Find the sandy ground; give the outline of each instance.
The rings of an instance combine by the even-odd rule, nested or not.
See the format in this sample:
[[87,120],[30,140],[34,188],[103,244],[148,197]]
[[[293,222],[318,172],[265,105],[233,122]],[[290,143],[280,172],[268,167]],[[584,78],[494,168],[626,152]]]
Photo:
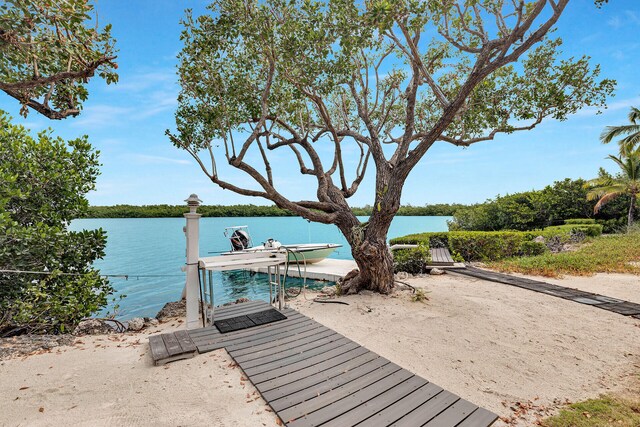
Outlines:
[[[580,400],[608,392],[626,392],[636,388],[640,365],[640,321],[592,307],[509,286],[461,276],[446,275],[407,280],[411,285],[425,289],[430,300],[425,303],[409,302],[408,292],[400,292],[388,297],[376,295],[343,297],[351,305],[320,304],[299,300],[292,305],[300,311],[409,370],[473,402],[508,418],[530,406],[527,416],[519,425],[530,425],[535,419],[535,412],[544,413],[544,408],[555,408],[559,402]],[[564,286],[583,289],[637,301],[640,294],[640,277],[628,275],[599,275],[591,278],[568,278],[552,281]]]
[[[627,392],[636,389],[640,363],[640,321],[584,305],[513,287],[454,275],[412,278],[408,282],[427,291],[430,300],[423,303],[410,301],[410,291],[396,292],[393,296],[360,295],[341,298],[351,305],[317,304],[301,297],[290,303],[293,307],[407,369],[477,404],[494,411],[506,419],[527,411],[525,418],[515,417],[513,425],[531,425],[536,415],[562,402],[594,397],[604,392]],[[156,328],[143,334],[80,338],[75,345],[39,355],[0,361],[0,425],[43,425],[240,426],[276,426],[276,419],[251,385],[223,350],[160,367],[154,367],[148,354],[147,336],[161,331]],[[639,302],[640,278],[626,275],[600,275],[590,278],[568,278],[548,281]],[[164,330],[182,326],[174,322],[160,326]]]
[[625,274],[609,274],[599,273],[594,276],[588,277],[571,277],[564,279],[555,279],[529,276],[533,279],[565,286],[568,284],[574,288],[589,292],[597,293],[608,296],[640,304],[640,276]]
[[[276,426],[276,418],[255,389],[243,376],[239,368],[233,368],[233,362],[224,349],[158,367],[153,365],[149,352],[147,336],[160,332],[160,327],[143,334],[93,337],[81,337],[74,346],[60,348],[53,352],[0,362],[0,426],[188,426]],[[163,331],[174,329],[170,323],[162,326]]]

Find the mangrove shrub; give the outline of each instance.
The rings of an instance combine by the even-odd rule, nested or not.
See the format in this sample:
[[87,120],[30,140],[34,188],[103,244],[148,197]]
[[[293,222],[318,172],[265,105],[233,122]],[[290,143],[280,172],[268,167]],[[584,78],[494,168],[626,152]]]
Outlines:
[[106,236],[102,230],[68,231],[68,225],[72,219],[84,215],[88,206],[85,194],[94,188],[99,166],[98,155],[84,137],[66,142],[49,131],[43,131],[33,138],[24,127],[11,124],[8,115],[0,113],[0,336],[25,332],[66,332],[82,319],[104,306],[113,290],[108,281],[92,267],[92,262],[104,255]]

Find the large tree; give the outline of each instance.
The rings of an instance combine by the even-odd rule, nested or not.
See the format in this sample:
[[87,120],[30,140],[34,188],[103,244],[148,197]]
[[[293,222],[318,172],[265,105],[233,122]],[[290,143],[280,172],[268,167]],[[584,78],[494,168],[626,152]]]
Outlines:
[[86,84],[96,73],[108,83],[117,81],[114,41],[110,34],[110,24],[99,30],[97,18],[92,22],[93,5],[87,0],[5,0],[0,6],[0,89],[20,102],[22,115],[26,116],[30,108],[51,119],[62,119],[79,114],[82,106],[88,95]]
[[[351,293],[366,288],[388,294],[393,286],[392,258],[386,243],[388,228],[399,207],[403,186],[408,176],[433,145],[442,141],[460,147],[494,139],[498,134],[532,129],[548,117],[562,120],[585,105],[602,105],[614,87],[611,80],[596,81],[600,69],[590,67],[587,57],[560,59],[560,40],[547,37],[570,0],[517,1],[513,0],[372,0],[363,2],[351,0],[221,0],[212,2],[209,16],[186,16],[179,72],[182,89],[176,114],[177,131],[167,132],[174,145],[190,153],[213,183],[239,194],[264,198],[309,220],[337,225],[350,244],[358,269],[345,280],[342,290]],[[375,180],[374,210],[368,222],[360,223],[347,204],[372,166]],[[296,165],[306,182],[315,186],[316,200],[293,200],[287,197],[287,183],[278,186],[278,170]],[[233,184],[221,176],[226,169],[217,163],[219,157],[254,180],[256,185]],[[277,165],[272,166],[273,155],[277,155]]]

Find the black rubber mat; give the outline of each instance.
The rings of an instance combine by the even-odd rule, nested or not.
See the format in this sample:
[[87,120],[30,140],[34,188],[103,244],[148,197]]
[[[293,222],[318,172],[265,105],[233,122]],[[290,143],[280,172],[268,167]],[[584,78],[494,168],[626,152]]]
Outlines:
[[275,309],[271,309],[263,311],[217,321],[213,323],[221,333],[225,333],[253,327],[287,319],[287,317]]

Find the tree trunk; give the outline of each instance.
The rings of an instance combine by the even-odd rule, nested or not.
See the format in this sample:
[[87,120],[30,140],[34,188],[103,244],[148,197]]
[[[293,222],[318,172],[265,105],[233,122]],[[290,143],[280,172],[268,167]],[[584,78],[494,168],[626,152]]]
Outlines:
[[352,247],[352,254],[358,268],[346,276],[341,285],[341,292],[347,294],[353,294],[365,289],[384,294],[388,294],[392,292],[394,284],[393,263],[393,258],[386,242],[386,229],[384,233],[367,232],[367,227],[364,231],[364,237],[360,242],[357,237],[353,242],[349,241]]
[[341,292],[345,294],[352,294],[364,289],[385,294],[393,292],[394,283],[393,258],[387,243],[387,236],[390,224],[398,210],[400,205],[400,197],[405,176],[396,177],[387,172],[378,171],[377,182],[377,195],[372,214],[368,222],[362,223],[354,216],[350,210],[336,224],[345,236],[351,247],[353,257],[356,262],[358,269],[351,272],[344,278],[341,284]]
[[636,194],[631,194],[631,198],[629,210],[628,215],[628,227],[631,227],[633,223],[635,208],[636,198]]

